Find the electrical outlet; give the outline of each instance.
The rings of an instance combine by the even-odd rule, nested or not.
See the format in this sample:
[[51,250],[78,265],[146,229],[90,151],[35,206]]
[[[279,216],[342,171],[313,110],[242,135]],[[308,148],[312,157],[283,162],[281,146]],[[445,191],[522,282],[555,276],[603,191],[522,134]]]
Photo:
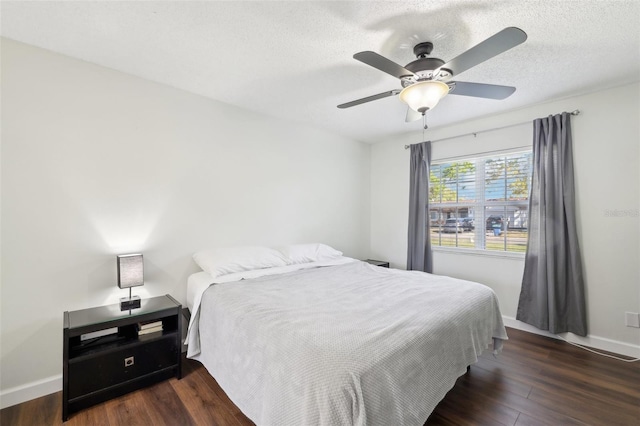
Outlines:
[[629,327],[633,327],[640,328],[640,315],[639,313],[629,312],[625,312],[625,325]]

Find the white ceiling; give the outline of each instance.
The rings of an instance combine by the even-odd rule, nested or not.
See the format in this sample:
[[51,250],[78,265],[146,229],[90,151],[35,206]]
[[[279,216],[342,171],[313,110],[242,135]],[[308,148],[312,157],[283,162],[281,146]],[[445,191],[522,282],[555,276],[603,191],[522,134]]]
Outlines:
[[447,61],[508,26],[520,27],[529,35],[526,42],[461,74],[457,80],[514,86],[518,89],[510,98],[500,101],[457,96],[446,96],[427,116],[431,128],[558,98],[640,80],[640,1],[558,1],[495,1],[301,1],[281,2],[209,1],[76,1],[1,1],[1,32],[2,36],[68,55],[275,117],[311,124],[366,142],[397,133],[420,130],[422,122],[404,123],[406,108],[395,96],[341,111],[335,105],[401,87],[398,80],[351,58],[357,51],[372,50],[404,65],[416,58],[411,54],[414,43],[431,40],[435,46],[432,55]]

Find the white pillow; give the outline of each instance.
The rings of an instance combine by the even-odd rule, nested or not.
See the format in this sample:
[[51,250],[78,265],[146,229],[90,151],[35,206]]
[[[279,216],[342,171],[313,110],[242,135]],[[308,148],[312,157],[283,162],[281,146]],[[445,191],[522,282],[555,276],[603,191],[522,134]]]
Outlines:
[[286,266],[288,264],[287,260],[282,253],[277,250],[271,248],[255,246],[248,246],[246,247],[220,248],[204,250],[198,252],[193,255],[194,261],[205,271],[214,277],[218,277],[224,275],[233,273],[265,268]]
[[319,243],[314,243],[310,244],[299,244],[286,246],[279,249],[286,258],[293,264],[297,264],[329,260],[342,256],[343,253],[327,245]]

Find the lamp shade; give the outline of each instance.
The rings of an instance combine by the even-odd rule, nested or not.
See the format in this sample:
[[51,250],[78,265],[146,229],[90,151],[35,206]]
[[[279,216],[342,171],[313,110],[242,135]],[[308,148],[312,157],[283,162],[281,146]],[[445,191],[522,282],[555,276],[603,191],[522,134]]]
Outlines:
[[118,286],[121,288],[129,288],[144,285],[143,258],[143,254],[128,254],[124,255],[117,255]]
[[399,97],[405,103],[412,109],[418,112],[423,113],[436,106],[440,99],[447,95],[449,91],[449,86],[441,81],[431,80],[418,82],[406,87],[400,92]]

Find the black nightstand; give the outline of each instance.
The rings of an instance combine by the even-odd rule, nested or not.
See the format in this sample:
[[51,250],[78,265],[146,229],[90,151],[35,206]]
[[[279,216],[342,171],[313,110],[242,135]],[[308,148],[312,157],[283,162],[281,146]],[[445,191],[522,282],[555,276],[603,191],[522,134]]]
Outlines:
[[[181,359],[182,309],[181,304],[168,295],[141,300],[141,308],[121,312],[119,304],[68,312],[64,312],[63,355],[63,402],[62,417],[65,422],[70,413],[171,377],[181,378]],[[138,335],[139,323],[162,323],[162,330]],[[102,333],[106,335],[96,337]]]
[[370,264],[382,267],[389,268],[389,262],[382,261],[378,260],[367,259],[364,261]]

